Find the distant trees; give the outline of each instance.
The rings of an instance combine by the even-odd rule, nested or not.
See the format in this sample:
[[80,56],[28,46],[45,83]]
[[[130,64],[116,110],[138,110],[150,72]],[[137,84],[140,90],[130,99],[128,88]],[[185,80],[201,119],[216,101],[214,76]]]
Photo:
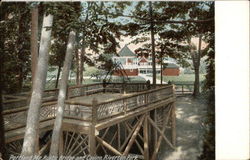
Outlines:
[[30,34],[29,30],[30,26],[30,11],[27,4],[23,2],[18,3],[16,2],[12,3],[2,2],[1,7],[1,24],[0,22],[1,30],[1,38],[0,40],[3,45],[1,48],[1,54],[3,54],[4,61],[3,62],[3,76],[4,80],[3,81],[4,91],[9,93],[18,92],[22,90],[24,80],[30,72],[30,62],[29,58],[30,52]]
[[[127,35],[133,36],[140,35],[131,43],[148,43],[143,46],[151,47],[153,75],[153,85],[156,81],[155,58],[156,57],[155,50],[156,44],[158,39],[162,39],[160,43],[161,45],[165,45],[166,51],[164,55],[177,58],[178,61],[185,65],[188,63],[184,60],[187,56],[184,54],[176,53],[179,51],[187,50],[187,48],[180,44],[184,41],[190,36],[193,36],[202,30],[197,30],[198,27],[204,26],[209,24],[210,26],[213,25],[214,15],[210,13],[206,10],[211,8],[210,7],[213,2],[162,2],[134,2],[133,4],[135,9],[130,12],[133,14],[121,15],[120,16],[132,18],[132,20],[125,25],[123,29],[127,31]],[[189,29],[197,29],[193,31]],[[140,51],[145,51],[148,49],[144,50],[143,49]],[[149,32],[150,34],[150,39],[149,38]],[[149,41],[151,38],[151,43]]]

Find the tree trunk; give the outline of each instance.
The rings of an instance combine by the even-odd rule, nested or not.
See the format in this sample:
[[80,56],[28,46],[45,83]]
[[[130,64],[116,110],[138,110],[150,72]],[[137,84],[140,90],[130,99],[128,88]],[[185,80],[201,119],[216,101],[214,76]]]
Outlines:
[[59,62],[58,70],[56,79],[55,88],[58,88],[58,85],[61,71],[61,62]]
[[152,64],[153,80],[153,88],[157,87],[156,86],[156,71],[155,56],[155,45],[154,30],[153,15],[152,3],[150,0],[149,5],[149,10],[151,22],[150,28],[151,34],[152,51]]
[[[2,113],[3,112],[2,97],[2,86],[0,86],[0,154],[0,159],[2,158],[4,160],[6,159],[7,160],[7,156],[5,146],[5,132],[4,125],[4,121]],[[0,84],[1,85],[3,83]]]
[[34,84],[35,70],[38,59],[38,8],[37,6],[31,9],[31,62],[32,78],[32,85]]
[[73,54],[74,47],[75,41],[75,32],[73,31],[71,31],[69,37],[66,54],[63,69],[62,74],[62,78],[60,82],[60,86],[58,99],[57,104],[58,110],[57,108],[57,113],[54,125],[50,150],[50,156],[58,156],[59,146],[60,140],[60,136],[62,124],[64,109],[64,103],[66,96],[67,84],[69,75],[69,71],[70,71]]
[[85,45],[85,38],[83,34],[82,47],[82,49],[80,57],[80,84],[84,83],[83,82],[83,77],[84,63],[85,49],[86,48]]
[[79,71],[80,73],[80,67],[79,62],[80,64],[79,60],[79,56],[78,49],[75,50],[76,56],[75,54],[76,58],[76,84],[79,85],[80,83],[80,76]]
[[[0,34],[0,68],[0,153],[2,156],[0,157],[4,160],[8,160],[7,155],[5,148],[5,136],[4,125],[4,121],[2,113],[3,109],[2,98],[2,93],[4,85],[4,75],[5,77],[4,70],[4,64],[5,58],[4,50],[5,34],[5,28],[3,27]],[[5,17],[6,13],[2,10],[0,8],[0,21],[4,21],[6,16]],[[1,4],[0,6],[2,7]]]
[[43,24],[40,43],[39,54],[38,63],[36,69],[36,73],[34,81],[34,87],[32,92],[31,99],[28,111],[26,128],[24,138],[23,146],[21,155],[26,156],[33,156],[35,153],[36,146],[38,141],[37,141],[39,133],[39,116],[40,108],[42,101],[42,96],[44,91],[46,79],[48,64],[48,54],[50,46],[51,40],[51,29],[47,29],[47,27],[52,27],[53,20],[53,16],[49,14],[49,15],[44,14]]
[[161,85],[163,82],[163,57],[161,53]]
[[76,42],[75,55],[76,59],[75,57],[76,69],[76,84],[79,85],[80,85],[80,73],[79,75],[80,69],[80,63],[79,59],[80,61],[78,49],[79,43],[79,34],[77,34],[76,37]]
[[195,71],[195,75],[194,90],[194,97],[195,97],[199,96],[200,92],[200,88],[199,73],[200,63],[201,47],[201,43],[202,37],[203,36],[199,35],[198,53],[197,54],[193,59],[194,67]]
[[[4,55],[2,52],[0,55],[0,155],[1,153],[0,159],[3,158],[1,159],[6,160],[8,159],[7,156],[5,148],[5,136],[4,121],[2,113],[3,111],[2,97],[3,83],[3,78],[4,80],[3,75],[4,77],[3,73],[3,69]],[[0,47],[4,47],[4,41],[2,41],[0,45],[1,45]]]

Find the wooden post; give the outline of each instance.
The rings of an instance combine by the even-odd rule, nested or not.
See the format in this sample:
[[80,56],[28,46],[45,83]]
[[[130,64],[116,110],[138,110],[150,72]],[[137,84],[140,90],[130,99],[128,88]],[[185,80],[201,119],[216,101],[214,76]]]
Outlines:
[[148,136],[148,113],[146,113],[146,116],[144,120],[143,131],[144,146],[144,158],[145,160],[149,160],[149,151]]
[[[154,148],[156,148],[157,144],[158,136],[157,135],[157,131],[154,127],[153,129],[154,131],[153,135],[154,133],[154,139],[153,137],[154,141]],[[154,121],[157,125],[157,111],[158,110],[154,109],[154,117],[153,115],[154,119]]]
[[92,101],[92,121],[89,131],[90,129],[89,134],[89,151],[91,156],[95,156],[96,154],[96,147],[95,126],[97,122],[97,103],[98,103],[96,98],[95,97]]
[[184,92],[184,86],[182,84],[182,95]]
[[122,86],[123,94],[126,94],[126,85],[127,87],[126,82],[123,82]]
[[146,92],[144,95],[144,104],[147,104],[148,102],[148,94]]
[[147,90],[150,90],[151,86],[150,85],[150,81],[149,79],[146,83],[147,87]]
[[[69,87],[67,83],[66,86],[67,84],[66,89],[66,99],[67,99],[71,98],[69,96]],[[59,91],[58,90],[58,92],[59,92]]]
[[103,93],[105,93],[106,92],[106,88],[107,84],[105,78],[103,81]]
[[171,116],[171,123],[172,121],[171,125],[172,137],[172,143],[175,148],[176,146],[176,120],[175,109],[176,107],[175,102],[171,105],[173,105]]
[[117,134],[118,147],[118,151],[120,151],[121,143],[121,136],[120,127],[120,123],[118,123],[117,126],[118,136]]

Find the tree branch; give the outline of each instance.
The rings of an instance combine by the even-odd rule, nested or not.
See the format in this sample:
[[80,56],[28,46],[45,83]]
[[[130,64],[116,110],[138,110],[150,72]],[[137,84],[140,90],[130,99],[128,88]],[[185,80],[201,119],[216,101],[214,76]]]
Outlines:
[[214,18],[209,18],[211,19],[201,20],[184,20],[180,21],[174,20],[163,20],[159,21],[159,20],[154,21],[154,23],[177,23],[181,24],[190,23],[202,23],[207,22],[214,21]]
[[[178,20],[180,21],[176,20],[154,20],[154,23],[176,23],[180,24],[191,23],[202,23],[207,22],[214,21],[214,18],[208,18],[210,19],[200,20],[191,20],[193,19],[187,20]],[[147,24],[149,24],[151,20],[149,19],[136,16],[126,15],[121,14],[117,15],[112,13],[109,13],[110,15],[115,16],[125,17],[138,19],[139,20],[146,21],[144,25]]]

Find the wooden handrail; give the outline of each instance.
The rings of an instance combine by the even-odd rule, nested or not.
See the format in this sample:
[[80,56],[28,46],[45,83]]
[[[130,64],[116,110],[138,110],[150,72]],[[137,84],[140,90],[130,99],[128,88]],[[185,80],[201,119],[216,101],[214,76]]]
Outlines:
[[[80,102],[71,102],[68,100],[65,101],[65,104],[79,105],[85,107],[92,107],[91,111],[88,113],[92,113],[91,118],[76,117],[68,115],[63,116],[68,119],[72,119],[91,122],[97,121],[95,123],[100,120],[113,117],[122,114],[126,113],[127,111],[131,112],[130,111],[140,107],[148,105],[148,104],[157,102],[162,100],[162,98],[171,97],[173,97],[172,91],[169,95],[170,96],[159,97],[161,98],[156,100],[158,101],[149,101],[147,96],[151,93],[157,92],[162,90],[167,89],[173,88],[173,85],[166,85],[166,86],[150,90],[134,93],[134,94],[123,97],[105,102],[101,102],[95,101],[89,104],[84,103]],[[130,104],[125,106],[129,107],[123,111],[120,112],[120,111],[114,114],[111,113],[109,117],[109,115],[102,117],[98,117],[97,111],[98,111],[98,106],[119,101],[123,100],[122,101],[121,103],[125,103],[126,105],[128,98],[138,97],[142,95],[145,95],[145,101],[140,105],[135,105],[137,106],[131,108]],[[23,112],[27,112],[28,108],[28,106],[24,106],[26,107],[15,108],[17,109],[11,109],[3,111],[3,115],[15,114],[16,113]],[[56,110],[52,110],[51,112],[52,116],[50,117],[43,117],[46,119],[41,119],[40,122],[46,121],[55,118]],[[48,107],[51,105],[56,105],[58,101],[54,101],[52,102],[47,102],[42,104],[42,108],[47,106]],[[7,131],[13,130],[21,127],[21,128],[25,126],[24,124],[19,124],[21,125],[11,127],[6,130]],[[145,85],[143,83],[139,83],[143,85]],[[95,105],[94,109],[93,105]],[[93,115],[94,112],[95,115]],[[22,122],[25,123],[25,122],[26,121]]]
[[74,105],[80,105],[88,107],[92,107],[92,104],[89,104],[81,102],[73,102],[69,100],[67,100],[66,99],[65,104],[67,104],[71,105],[69,104]]
[[[27,106],[23,106],[25,107],[21,107],[12,109],[5,110],[1,113],[4,115],[6,115],[19,112],[27,111],[29,107]],[[46,102],[41,105],[41,107],[45,107],[45,106],[57,104],[57,102],[55,101],[51,102]]]
[[125,97],[117,98],[113,100],[105,101],[107,102],[101,102],[97,104],[100,105],[101,105],[109,103],[116,101],[123,100],[123,99],[127,99],[141,95],[150,93],[161,90],[168,88],[172,88],[173,87],[171,84],[170,86],[162,87],[163,88],[158,88],[146,91],[143,91],[138,93],[138,92],[131,95],[129,95]]

